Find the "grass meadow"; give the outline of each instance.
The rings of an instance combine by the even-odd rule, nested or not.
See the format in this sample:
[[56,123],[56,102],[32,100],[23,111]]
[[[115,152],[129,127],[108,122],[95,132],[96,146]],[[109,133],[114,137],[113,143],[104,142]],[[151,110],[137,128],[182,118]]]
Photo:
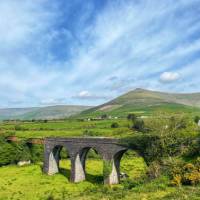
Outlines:
[[51,176],[43,175],[41,168],[41,164],[38,164],[20,167],[14,166],[6,166],[0,168],[0,199],[3,200],[39,200],[37,199],[46,200],[60,200],[65,199],[90,200],[99,199],[103,200],[120,199],[130,200],[134,199],[139,200],[149,200],[170,199],[177,200],[192,199],[196,200],[200,199],[200,187],[173,187],[169,186],[169,181],[167,177],[161,177],[150,182],[141,183],[142,176],[144,176],[146,167],[143,161],[140,157],[135,157],[131,159],[123,158],[122,163],[121,170],[126,172],[129,174],[129,178],[133,180],[131,183],[124,180],[121,184],[113,186],[104,186],[102,183],[102,160],[96,159],[88,159],[86,166],[87,176],[86,175],[87,180],[83,182],[74,184],[69,182],[69,177],[70,163],[66,160],[61,160],[61,173]]
[[[112,186],[105,186],[102,184],[103,180],[103,163],[101,159],[93,157],[87,159],[86,168],[87,174],[86,181],[75,184],[69,182],[70,170],[70,164],[69,160],[60,160],[60,173],[52,176],[48,176],[42,173],[42,163],[37,163],[26,166],[20,167],[16,165],[9,165],[0,167],[0,200],[62,200],[66,199],[89,200],[114,200],[118,199],[129,200],[169,200],[200,200],[200,186],[179,186],[175,187],[170,185],[169,177],[163,175],[150,181],[147,177],[147,170],[148,168],[142,157],[130,152],[124,156],[121,162],[121,172],[126,173],[129,177],[121,181],[121,184]],[[21,138],[43,138],[51,136],[58,137],[88,137],[97,136],[125,138],[133,135],[137,133],[130,129],[131,123],[125,118],[119,118],[117,119],[109,119],[93,121],[81,120],[73,119],[53,121],[44,121],[22,122],[18,121],[4,122],[0,123],[0,134],[7,135],[14,135]],[[112,123],[117,123],[118,127],[112,128]],[[152,121],[151,116],[148,116],[147,120]],[[198,134],[194,130],[191,134]]]

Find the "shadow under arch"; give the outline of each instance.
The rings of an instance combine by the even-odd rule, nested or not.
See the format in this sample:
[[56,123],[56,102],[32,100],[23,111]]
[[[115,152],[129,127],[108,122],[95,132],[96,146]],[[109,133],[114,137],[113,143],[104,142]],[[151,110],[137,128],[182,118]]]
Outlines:
[[90,147],[85,147],[80,150],[79,152],[81,161],[84,171],[86,180],[92,183],[102,183],[104,179],[103,174],[103,156],[101,150],[95,147],[89,146]]

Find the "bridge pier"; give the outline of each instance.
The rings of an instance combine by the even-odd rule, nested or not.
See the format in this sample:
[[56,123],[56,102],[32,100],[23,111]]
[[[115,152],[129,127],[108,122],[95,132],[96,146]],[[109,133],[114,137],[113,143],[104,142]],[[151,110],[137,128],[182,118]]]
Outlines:
[[119,166],[117,166],[115,162],[113,160],[111,161],[112,167],[112,168],[111,172],[108,177],[105,177],[104,180],[104,184],[114,185],[115,184],[119,184],[120,182],[120,173]]
[[80,154],[78,154],[72,159],[71,166],[71,174],[70,181],[72,182],[76,182],[74,183],[80,182],[85,180],[85,167],[83,163],[83,160],[81,160]]
[[51,175],[55,174],[59,172],[59,155],[60,151],[58,147],[55,147],[54,149],[50,147],[46,146],[45,147],[45,154],[44,165],[44,169],[43,169],[46,174]]
[[[104,158],[104,162],[105,164],[103,165],[110,165],[109,167],[110,173],[105,177],[104,178],[104,184],[110,184],[108,185],[119,184],[120,182],[120,162],[122,157],[126,150],[122,150],[115,152],[110,152],[112,153],[108,156],[107,154]],[[107,166],[103,166],[106,167],[107,169]]]

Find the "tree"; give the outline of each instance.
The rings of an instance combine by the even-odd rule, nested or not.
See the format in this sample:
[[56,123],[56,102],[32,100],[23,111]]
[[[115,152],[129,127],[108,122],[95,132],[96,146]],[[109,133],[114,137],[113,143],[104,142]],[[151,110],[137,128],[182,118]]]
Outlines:
[[114,122],[111,124],[111,128],[118,128],[119,126],[120,125],[116,122]]
[[130,113],[129,115],[128,113],[127,119],[133,122],[137,119],[137,117],[134,113]]
[[200,120],[200,117],[199,116],[195,116],[194,121],[197,125],[198,124]]
[[133,129],[138,130],[136,131],[144,132],[145,128],[144,127],[144,121],[141,119],[136,119],[134,122]]
[[108,118],[107,114],[104,114],[100,117],[103,119],[107,119]]

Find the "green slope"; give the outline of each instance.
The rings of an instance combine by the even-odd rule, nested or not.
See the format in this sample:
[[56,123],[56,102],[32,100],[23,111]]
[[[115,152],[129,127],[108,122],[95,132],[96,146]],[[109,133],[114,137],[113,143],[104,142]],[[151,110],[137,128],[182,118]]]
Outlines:
[[56,106],[41,107],[33,108],[16,108],[0,109],[0,120],[13,119],[24,119],[28,120],[33,119],[56,119],[68,117],[79,113],[91,107],[87,106],[79,106],[73,105],[75,106],[62,105],[58,105]]
[[117,116],[124,116],[131,112],[135,112],[142,115],[147,115],[151,114],[155,110],[163,111],[180,112],[186,112],[195,114],[196,112],[200,113],[200,93],[182,94],[177,94],[160,92],[141,89],[136,89],[125,94],[104,104],[90,109],[82,112],[80,116],[98,116],[105,113],[110,115]]

